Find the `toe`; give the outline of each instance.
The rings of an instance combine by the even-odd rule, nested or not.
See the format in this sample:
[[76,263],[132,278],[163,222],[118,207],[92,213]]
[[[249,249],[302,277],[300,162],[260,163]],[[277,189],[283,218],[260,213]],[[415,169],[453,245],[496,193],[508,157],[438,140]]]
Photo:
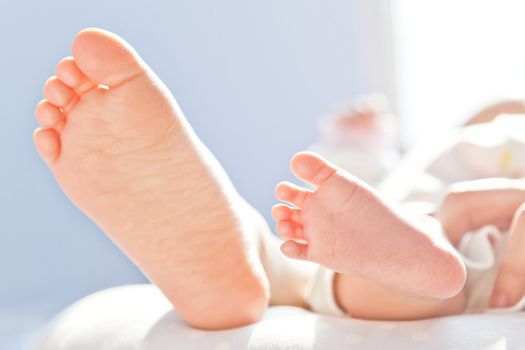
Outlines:
[[278,204],[273,206],[272,211],[272,216],[274,220],[279,221],[290,221],[300,225],[301,221],[301,209],[292,208],[286,205],[282,204]]
[[288,182],[282,182],[277,185],[275,191],[275,195],[277,199],[287,202],[298,207],[302,207],[304,203],[307,199],[312,193],[312,192]]
[[44,91],[44,95],[47,100],[54,105],[61,108],[65,108],[72,104],[76,100],[77,96],[75,92],[69,87],[62,82],[55,76],[53,76],[45,82]]
[[111,87],[115,86],[145,71],[145,66],[140,58],[133,48],[124,40],[115,34],[99,29],[90,28],[82,31],[76,36],[72,49],[75,61],[80,70],[93,82]]
[[493,289],[490,301],[490,306],[494,308],[501,308],[510,307],[516,304],[524,296],[525,290],[525,278],[523,268],[514,266],[509,266],[503,265],[500,269],[495,285]]
[[525,292],[525,204],[522,204],[517,210],[513,218],[507,242],[501,258],[501,263],[493,290],[490,305],[498,308],[515,306],[524,296]]
[[300,240],[304,240],[305,238],[303,232],[303,227],[292,222],[288,221],[281,221],[277,223],[276,228],[277,233],[283,238],[288,239]]
[[95,86],[81,71],[76,64],[73,57],[66,57],[59,62],[56,68],[56,75],[61,82],[77,91],[77,92],[82,93],[91,89]]
[[296,176],[301,179],[316,186],[320,186],[325,182],[333,175],[337,172],[337,168],[315,153],[307,152],[300,152],[293,157],[291,161],[291,169]]
[[44,161],[49,164],[58,158],[60,151],[60,140],[59,135],[57,131],[53,129],[47,129],[39,128],[35,130],[33,137],[36,149]]
[[60,109],[46,100],[42,100],[37,104],[35,112],[36,118],[41,127],[46,128],[59,128],[65,121],[65,117]]
[[281,251],[288,257],[293,259],[306,260],[307,260],[308,245],[300,243],[297,242],[292,240],[288,240],[281,245]]

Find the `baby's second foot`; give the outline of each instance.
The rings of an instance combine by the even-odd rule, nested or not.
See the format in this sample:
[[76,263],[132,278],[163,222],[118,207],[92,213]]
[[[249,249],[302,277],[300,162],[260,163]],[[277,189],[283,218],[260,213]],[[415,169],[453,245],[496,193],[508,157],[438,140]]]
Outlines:
[[407,218],[398,210],[384,201],[378,193],[364,183],[312,153],[298,153],[292,160],[291,167],[296,176],[316,187],[314,192],[288,183],[280,183],[276,189],[276,197],[280,200],[293,204],[295,208],[280,204],[275,206],[272,211],[273,218],[278,221],[277,231],[286,241],[282,246],[283,253],[291,258],[313,261],[326,266],[340,273],[358,276],[416,295],[442,299],[454,296],[462,289],[465,281],[465,271],[464,266],[452,246],[440,235],[433,234],[432,229],[423,227],[422,223]]

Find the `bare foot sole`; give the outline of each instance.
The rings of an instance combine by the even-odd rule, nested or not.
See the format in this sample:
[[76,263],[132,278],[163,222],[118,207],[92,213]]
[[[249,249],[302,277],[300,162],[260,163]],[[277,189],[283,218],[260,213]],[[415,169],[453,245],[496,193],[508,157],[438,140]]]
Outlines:
[[449,298],[459,293],[463,287],[466,278],[464,265],[453,248],[443,236],[433,235],[432,229],[413,219],[408,217],[382,199],[379,194],[358,179],[336,167],[315,154],[303,152],[296,155],[291,162],[292,171],[301,179],[315,186],[314,192],[289,183],[280,183],[276,189],[276,197],[294,206],[276,205],[271,213],[277,221],[277,231],[286,241],[281,248],[284,254],[291,258],[312,261],[328,267],[340,273],[370,280],[398,290],[416,295],[440,299]]
[[242,325],[258,319],[268,303],[268,283],[258,257],[257,227],[252,209],[240,198],[220,165],[191,129],[173,97],[159,79],[124,40],[113,34],[99,29],[86,29],[79,33],[72,44],[73,57],[66,57],[57,65],[56,74],[47,81],[44,88],[45,99],[37,105],[36,115],[41,127],[34,132],[34,142],[39,153],[68,197],[126,252],[151,280],[159,286],[183,317],[192,325],[204,328],[224,328]]

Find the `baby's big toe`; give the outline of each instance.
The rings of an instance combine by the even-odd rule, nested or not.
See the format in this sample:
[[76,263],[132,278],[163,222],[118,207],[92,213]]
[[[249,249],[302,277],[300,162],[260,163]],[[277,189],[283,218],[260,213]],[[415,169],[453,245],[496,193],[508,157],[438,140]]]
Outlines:
[[301,179],[318,187],[324,183],[333,175],[337,172],[337,168],[316,154],[311,152],[300,152],[293,157],[291,161],[291,168],[295,175]]
[[133,48],[123,39],[113,33],[99,29],[90,28],[81,31],[75,39],[72,50],[76,64],[89,80],[97,84],[101,84],[112,87],[132,78],[138,74],[145,71],[145,67],[140,58]]

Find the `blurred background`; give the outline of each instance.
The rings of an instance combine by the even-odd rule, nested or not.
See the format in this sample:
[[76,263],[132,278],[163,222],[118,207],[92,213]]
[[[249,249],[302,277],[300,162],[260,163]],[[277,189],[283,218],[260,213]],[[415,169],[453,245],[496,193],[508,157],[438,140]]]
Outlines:
[[20,348],[36,329],[56,312],[83,296],[101,289],[124,284],[145,282],[144,277],[98,228],[67,200],[33,149],[31,133],[36,126],[33,114],[34,106],[42,97],[42,85],[53,72],[57,61],[70,53],[70,44],[77,31],[89,26],[101,27],[118,33],[129,41],[171,89],[196,131],[224,166],[241,194],[270,220],[274,184],[283,179],[291,179],[287,164],[293,154],[319,141],[318,118],[334,105],[360,94],[380,92],[386,96],[400,137],[399,149],[407,149],[429,134],[459,126],[481,106],[502,98],[525,98],[525,46],[521,45],[525,24],[522,18],[525,6],[522,1],[352,0],[301,0],[248,2],[239,0],[155,2],[93,0],[88,2],[54,1],[41,2],[0,0],[0,101],[3,130],[0,140],[0,310],[0,348],[8,350]]

